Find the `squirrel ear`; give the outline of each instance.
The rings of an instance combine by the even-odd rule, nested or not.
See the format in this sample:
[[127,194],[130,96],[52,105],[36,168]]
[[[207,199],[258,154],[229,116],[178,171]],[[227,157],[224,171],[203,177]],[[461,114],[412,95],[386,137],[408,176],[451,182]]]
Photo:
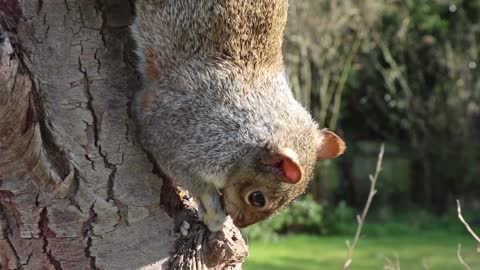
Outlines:
[[286,148],[277,150],[268,154],[262,161],[264,164],[277,167],[281,172],[283,174],[282,181],[287,182],[285,183],[295,184],[301,180],[303,173],[298,161],[297,154],[293,150]]
[[318,134],[319,143],[317,147],[317,160],[322,160],[334,158],[339,156],[343,154],[346,148],[344,141],[334,133],[325,128],[319,131]]
[[287,156],[283,156],[281,160],[281,168],[284,178],[285,182],[293,184],[299,182],[302,176],[302,171],[298,163],[293,159]]

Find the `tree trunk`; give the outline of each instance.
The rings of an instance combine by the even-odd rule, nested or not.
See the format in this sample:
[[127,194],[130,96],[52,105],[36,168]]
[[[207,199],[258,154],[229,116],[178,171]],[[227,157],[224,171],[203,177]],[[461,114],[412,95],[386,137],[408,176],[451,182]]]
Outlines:
[[[124,0],[0,0],[0,254],[3,269],[239,269],[247,251],[239,230],[229,222],[222,233],[212,234],[196,218],[195,203],[179,196],[169,182],[161,177],[135,139],[135,128],[129,116],[130,95],[139,85],[139,77],[135,72],[131,50],[133,46],[128,29],[133,17],[133,2]],[[187,237],[179,236],[178,227],[184,219],[193,224]]]

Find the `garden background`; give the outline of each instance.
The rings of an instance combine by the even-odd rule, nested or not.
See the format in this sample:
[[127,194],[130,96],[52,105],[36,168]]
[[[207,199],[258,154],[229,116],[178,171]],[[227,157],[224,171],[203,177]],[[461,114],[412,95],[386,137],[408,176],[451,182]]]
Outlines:
[[458,251],[471,269],[480,269],[480,251],[477,243],[457,217],[457,199],[461,201],[463,215],[474,231],[480,230],[480,0],[294,0],[291,4],[284,49],[287,70],[295,95],[313,114],[321,126],[336,131],[347,143],[347,153],[336,160],[318,163],[315,177],[305,195],[282,214],[244,231],[251,250],[244,269],[342,269],[347,253],[346,240],[352,239],[357,227],[357,214],[361,213],[369,193],[370,185],[369,174],[374,173],[380,145],[385,143],[385,152],[373,202],[357,246],[354,251],[350,269],[468,269],[459,260]]

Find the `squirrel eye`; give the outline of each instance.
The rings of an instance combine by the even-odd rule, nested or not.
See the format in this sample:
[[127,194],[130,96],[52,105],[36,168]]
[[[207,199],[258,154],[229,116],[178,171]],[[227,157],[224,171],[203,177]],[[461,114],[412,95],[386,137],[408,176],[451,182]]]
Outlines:
[[248,195],[248,200],[251,205],[255,207],[261,208],[265,206],[266,204],[266,200],[262,192],[258,191],[254,191]]

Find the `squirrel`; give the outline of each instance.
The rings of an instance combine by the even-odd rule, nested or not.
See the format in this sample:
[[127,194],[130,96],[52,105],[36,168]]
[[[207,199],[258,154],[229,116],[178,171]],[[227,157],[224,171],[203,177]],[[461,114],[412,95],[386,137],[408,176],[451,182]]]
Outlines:
[[312,175],[316,161],[338,157],[345,151],[345,143],[336,134],[326,129],[320,129],[307,110],[295,99],[289,86],[282,56],[282,44],[288,9],[288,0],[138,0],[136,4],[136,18],[131,27],[132,35],[137,44],[138,68],[143,80],[143,87],[134,94],[132,105],[133,116],[138,130],[140,143],[174,184],[184,187],[200,200],[204,210],[203,221],[212,232],[221,230],[226,217],[230,215],[235,225],[241,228],[265,219],[286,206],[304,191]]

